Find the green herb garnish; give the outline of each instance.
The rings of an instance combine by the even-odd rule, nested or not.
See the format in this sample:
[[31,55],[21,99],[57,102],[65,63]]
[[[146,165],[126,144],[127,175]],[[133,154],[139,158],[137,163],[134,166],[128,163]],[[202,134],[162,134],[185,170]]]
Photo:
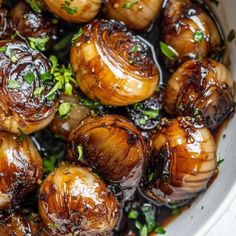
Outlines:
[[74,35],[71,41],[73,43],[74,43],[78,40],[77,39],[81,37],[83,33],[83,29],[81,27],[78,32]]
[[158,226],[154,231],[155,233],[160,234],[165,234],[166,232],[166,230],[160,226]]
[[65,102],[61,104],[60,105],[58,111],[60,116],[63,117],[68,115],[71,110],[71,103]]
[[65,10],[68,14],[72,15],[76,13],[77,11],[77,7],[72,7],[71,5],[73,0],[72,1],[70,0],[65,0],[63,5],[62,3],[61,5],[61,9]]
[[126,9],[130,9],[139,2],[139,0],[135,0],[135,1],[128,2],[123,4],[122,8]]
[[141,46],[140,45],[136,45],[131,48],[131,53],[139,52],[141,50]]
[[5,52],[7,48],[7,46],[4,46],[0,47],[0,52]]
[[173,60],[178,56],[178,54],[174,48],[168,45],[163,42],[160,42],[160,47],[161,51],[168,59]]
[[34,96],[40,96],[43,91],[45,88],[46,87],[37,87],[34,91]]
[[28,37],[29,42],[29,46],[33,49],[36,50],[44,51],[47,49],[45,48],[48,41],[49,41],[49,37],[45,37],[39,38]]
[[144,112],[143,110],[143,115],[147,116],[149,119],[154,119],[158,117],[159,115],[159,110],[145,110]]
[[25,141],[26,137],[27,139],[27,135],[23,132],[22,128],[18,127],[17,129],[18,129],[20,134],[17,139],[18,142],[22,142]]
[[34,82],[35,78],[34,73],[33,72],[29,72],[23,76],[23,78],[28,84],[32,84]]
[[30,6],[35,13],[40,13],[41,12],[41,8],[40,1],[38,0],[26,0],[26,1]]
[[11,89],[16,89],[20,88],[20,83],[17,81],[13,80],[9,79],[11,80],[8,80],[8,83],[7,87]]
[[81,160],[83,156],[83,149],[82,145],[81,145],[77,146],[77,148],[78,160]]
[[221,159],[217,161],[217,166],[221,165],[224,161],[224,159]]
[[138,212],[135,210],[131,210],[128,215],[128,218],[132,220],[136,220],[138,217]]
[[193,38],[195,42],[201,42],[204,38],[204,33],[199,30],[195,30],[195,32]]
[[155,228],[156,226],[155,211],[151,205],[149,204],[144,204],[141,209],[145,217],[145,222],[146,220],[148,232],[152,232]]

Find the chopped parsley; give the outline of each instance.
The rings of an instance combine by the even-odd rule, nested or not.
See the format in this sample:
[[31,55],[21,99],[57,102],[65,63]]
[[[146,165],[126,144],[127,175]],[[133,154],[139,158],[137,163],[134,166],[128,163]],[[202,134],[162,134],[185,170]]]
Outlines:
[[0,52],[5,52],[7,48],[7,46],[4,46],[0,47]]
[[134,45],[131,49],[131,53],[139,52],[141,50],[141,46],[137,44],[138,45]]
[[148,119],[156,119],[159,115],[159,110],[145,110],[143,111],[143,115],[144,115],[148,117]]
[[40,96],[43,91],[45,88],[46,87],[37,87],[34,91],[34,96]]
[[60,116],[63,117],[67,116],[70,112],[71,110],[71,103],[65,102],[61,104],[60,105],[58,111]]
[[195,42],[202,42],[202,41],[204,38],[204,33],[203,32],[199,30],[195,30],[195,32],[193,38]]
[[20,88],[20,83],[17,81],[13,80],[9,79],[11,80],[8,80],[8,85],[6,86],[10,89],[16,89]]
[[136,220],[138,217],[138,212],[135,210],[133,209],[129,212],[128,217],[129,219]]
[[15,64],[17,62],[17,58],[15,53],[13,52],[7,47],[5,51],[5,55],[7,56],[9,60]]
[[22,128],[18,127],[17,129],[19,130],[19,135],[17,139],[17,141],[22,143],[22,142],[26,140],[27,136],[23,131]]
[[78,160],[81,160],[83,156],[83,149],[82,145],[78,145],[77,148]]
[[168,45],[163,42],[160,42],[160,47],[161,51],[168,59],[173,60],[178,56],[178,54],[174,48]]
[[77,11],[77,7],[72,7],[71,5],[73,1],[74,0],[65,0],[63,5],[62,3],[61,5],[61,9],[65,10],[68,14],[72,15],[76,13]]
[[160,234],[165,234],[166,232],[166,230],[160,226],[158,226],[154,231],[155,233]]
[[83,33],[83,29],[81,27],[78,32],[74,35],[71,42],[74,43],[78,40],[77,39],[81,37]]
[[130,9],[134,7],[133,6],[137,4],[139,1],[140,0],[133,0],[135,1],[128,2],[123,4],[122,8],[126,9]]
[[29,45],[32,49],[36,50],[45,51],[46,49],[46,45],[49,40],[49,37],[45,37],[39,38],[28,37],[29,43]]
[[41,1],[37,0],[26,0],[26,1],[30,6],[35,13],[40,13],[41,11],[41,7],[39,2]]
[[217,166],[220,166],[224,161],[224,159],[219,159],[217,162]]
[[23,76],[23,78],[28,84],[32,84],[34,82],[35,78],[34,73],[33,72],[29,72]]

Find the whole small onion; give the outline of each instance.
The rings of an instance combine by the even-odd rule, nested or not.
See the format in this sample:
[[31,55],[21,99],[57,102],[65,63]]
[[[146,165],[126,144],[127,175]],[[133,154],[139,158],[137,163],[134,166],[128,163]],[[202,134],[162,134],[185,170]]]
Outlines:
[[1,130],[0,135],[0,174],[0,210],[10,208],[21,201],[26,195],[34,189],[41,180],[43,174],[42,165],[42,160],[36,148],[29,137],[19,137],[10,133]]
[[212,19],[203,7],[195,1],[189,0],[168,0],[164,13],[161,28],[161,40],[167,45],[168,49],[167,49],[161,44],[162,52],[165,52],[164,62],[167,68],[172,72],[180,65],[185,61],[191,59],[198,59],[210,57],[212,54],[216,55],[220,53],[222,44],[221,37],[218,29],[216,25]]
[[157,16],[162,5],[163,1],[164,0],[141,0],[137,1],[117,0],[107,0],[105,6],[105,13],[108,18],[117,20],[118,21],[123,21],[129,28],[137,30],[143,30],[149,27],[153,22]]
[[232,76],[229,70],[222,64],[213,60],[206,59],[204,60],[191,60],[186,62],[181,66],[177,70],[171,77],[167,84],[165,100],[165,108],[167,112],[173,116],[191,116],[199,118],[203,118],[205,125],[212,130],[215,130],[234,109],[234,93]]
[[112,185],[117,188],[117,190],[121,195],[121,199],[125,201],[131,197],[136,189],[140,181],[146,160],[146,146],[140,133],[135,126],[130,123],[127,119],[121,116],[113,115],[106,115],[102,117],[87,118],[83,121],[80,126],[73,130],[69,137],[71,149],[69,153],[73,160],[78,160],[79,155],[78,151],[79,147],[83,149],[84,158],[79,160],[79,162],[83,162],[94,168],[103,178]]
[[79,235],[83,236],[90,235],[98,236],[107,235],[113,230],[118,220],[118,203],[112,192],[107,187],[101,179],[88,168],[79,166],[67,165],[62,165],[49,174],[49,176],[44,181],[41,187],[39,197],[39,212],[45,228],[50,235],[56,236],[61,235],[65,236],[70,235]]
[[40,79],[40,75],[49,71],[49,63],[46,57],[38,51],[30,49],[24,42],[18,41],[1,41],[0,46],[1,50],[0,55],[0,121],[1,119],[0,128],[20,135],[21,131],[27,134],[37,131],[47,126],[55,116],[57,99],[52,100],[48,100],[46,96],[52,88],[52,85],[45,85]]
[[0,235],[5,236],[27,236],[25,235],[35,236],[42,235],[40,234],[42,226],[38,215],[39,214],[37,214],[26,209],[22,210],[20,210],[14,211],[8,214],[9,213],[2,213],[4,214],[0,216]]
[[71,52],[71,63],[76,75],[77,82],[83,93],[93,100],[98,101],[105,105],[120,106],[124,106],[136,103],[149,98],[154,92],[159,81],[159,74],[157,66],[152,58],[151,53],[147,45],[137,37],[133,35],[128,31],[124,24],[115,21],[99,20],[95,20],[93,23],[86,25],[77,37],[75,37],[75,42],[72,47]]
[[101,7],[102,0],[74,0],[70,1],[60,0],[57,1],[53,0],[43,0],[47,8],[53,13],[63,19],[69,22],[80,23],[85,23],[91,21],[98,13]]
[[194,197],[202,191],[206,190],[207,187],[216,170],[216,146],[212,135],[209,130],[202,125],[194,123],[193,119],[189,117],[179,117],[178,119],[170,120],[165,120],[153,136],[150,142],[150,155],[146,177],[143,187],[143,192],[150,198],[160,203],[177,203]]
[[42,13],[36,13],[25,3],[21,1],[16,4],[14,8],[11,9],[10,15],[13,22],[14,28],[18,33],[20,35],[25,38],[27,38],[31,41],[36,42],[45,42],[42,48],[44,50],[50,46],[51,46],[53,42],[57,39],[57,29],[56,25],[51,22],[51,20],[46,14]]

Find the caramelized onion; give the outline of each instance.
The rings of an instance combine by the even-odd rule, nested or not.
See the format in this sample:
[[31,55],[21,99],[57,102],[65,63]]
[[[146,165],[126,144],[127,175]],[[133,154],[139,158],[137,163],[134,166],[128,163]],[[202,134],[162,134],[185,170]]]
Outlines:
[[177,66],[181,64],[185,61],[189,59],[199,59],[209,57],[212,53],[217,54],[221,45],[221,40],[219,32],[215,24],[205,10],[199,5],[190,0],[169,0],[166,7],[162,24],[162,41],[173,49],[170,49],[175,52],[172,59],[165,57],[165,63],[168,69],[174,71]]
[[118,220],[118,203],[112,192],[107,187],[101,179],[87,168],[83,167],[70,165],[71,166],[63,165],[51,172],[51,173],[44,181],[40,189],[39,212],[45,227],[50,234],[51,235],[82,235],[106,235],[112,231]]
[[71,1],[59,0],[58,1],[52,0],[44,0],[44,2],[49,10],[56,15],[69,22],[81,23],[85,23],[91,21],[98,13],[100,9],[102,1],[100,0],[75,0]]
[[7,10],[3,8],[1,8],[0,11],[0,40],[9,39],[10,39],[12,34],[14,33],[12,24],[12,20],[9,17],[8,10]]
[[143,30],[151,25],[152,22],[154,21],[158,14],[163,2],[163,0],[143,0],[137,1],[117,0],[108,0],[110,1],[106,1],[105,10],[105,12],[108,18],[113,19],[120,21],[123,21],[129,28],[137,30]]
[[47,17],[43,14],[41,13],[37,13],[33,12],[29,6],[25,3],[24,2],[20,2],[11,10],[10,14],[13,21],[15,30],[22,36],[27,38],[42,39],[47,39],[47,42],[45,43],[47,47],[57,38],[56,33],[57,33],[57,29],[55,25],[51,23],[51,19]]
[[180,117],[171,121],[165,121],[157,132],[152,138],[150,144],[151,152],[148,169],[149,182],[144,183],[143,191],[150,198],[160,203],[172,203],[192,198],[196,196],[200,192],[206,189],[210,180],[214,175],[216,168],[216,148],[214,139],[209,130],[200,124],[195,124],[191,118],[185,117]]
[[29,137],[25,138],[25,140],[20,140],[24,137],[17,137],[17,136],[7,132],[1,130],[0,135],[0,171],[1,175],[0,180],[0,209],[11,208],[15,204],[21,201],[24,196],[25,196],[37,186],[37,182],[41,181],[42,175],[42,161],[40,156],[36,148]]
[[212,60],[207,59],[203,60],[193,60],[185,62],[172,76],[168,82],[166,90],[165,104],[165,108],[168,113],[174,116],[191,116],[202,117],[206,126],[212,130],[216,129],[222,122],[234,109],[234,97],[233,82],[230,71],[222,64]]
[[81,122],[83,119],[87,117],[92,115],[92,111],[90,109],[83,105],[79,103],[79,97],[75,95],[70,96],[66,95],[63,94],[60,99],[61,104],[65,103],[69,103],[70,105],[70,110],[68,114],[64,117],[60,117],[60,114],[56,115],[52,122],[51,121],[50,127],[51,131],[55,134],[58,135],[64,139],[67,140],[69,135],[73,129],[77,127]]
[[78,158],[78,147],[82,146],[85,157],[82,161],[95,168],[95,169],[104,179],[112,184],[120,190],[122,195],[123,200],[127,200],[132,196],[140,181],[144,167],[145,161],[146,148],[142,136],[135,126],[133,126],[125,117],[114,115],[107,115],[102,117],[88,118],[84,120],[81,125],[72,132],[69,138],[71,142],[71,147],[70,154],[76,161]]
[[130,33],[124,25],[115,21],[97,20],[90,24],[86,25],[83,29],[83,34],[79,37],[72,47],[71,52],[71,63],[76,75],[76,78],[79,86],[83,93],[93,100],[97,100],[106,105],[121,106],[130,105],[149,98],[153,93],[159,80],[158,68],[151,57],[148,46],[138,38]]
[[[40,52],[32,50],[25,43],[18,41],[1,41],[0,46],[3,50],[0,54],[0,127],[5,130],[15,133],[21,133],[20,130],[26,134],[34,132],[43,128],[49,124],[55,115],[55,101],[49,100],[45,97],[51,89],[53,85],[43,85],[40,79],[40,75],[49,71],[49,62]],[[44,88],[42,92],[39,95],[35,94],[36,88]],[[25,78],[30,74],[30,77],[34,79],[27,82]]]
[[26,235],[33,236],[38,236],[41,230],[41,226],[40,221],[38,214],[25,210],[23,211],[13,211],[13,212],[9,214],[5,214],[2,216],[0,216],[0,235],[5,236],[28,236]]

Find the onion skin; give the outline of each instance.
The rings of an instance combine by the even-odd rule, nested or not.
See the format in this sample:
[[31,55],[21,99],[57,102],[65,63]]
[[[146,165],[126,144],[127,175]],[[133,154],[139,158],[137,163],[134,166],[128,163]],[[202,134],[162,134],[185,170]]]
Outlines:
[[[221,38],[218,30],[215,24],[205,10],[198,4],[194,3],[190,0],[169,0],[165,9],[163,19],[162,25],[161,40],[165,43],[173,48],[177,52],[178,56],[171,60],[164,56],[164,62],[167,68],[172,72],[180,65],[185,61],[191,59],[198,59],[205,58],[209,57],[212,53],[217,54],[217,50],[220,50],[221,44]],[[195,36],[196,32],[200,32],[200,39],[196,41]]]
[[84,236],[89,235],[106,235],[114,229],[118,219],[118,203],[112,192],[107,187],[101,179],[88,168],[79,166],[68,165],[62,165],[53,171],[44,181],[40,189],[39,212],[45,228],[51,236],[63,235],[67,235],[71,234]]
[[20,2],[11,10],[10,15],[13,21],[15,30],[19,32],[19,33],[22,37],[26,37],[39,38],[48,37],[49,39],[46,45],[47,48],[56,40],[57,36],[57,27],[53,24],[51,23],[51,19],[40,13],[34,13],[31,9],[27,4],[23,2]]
[[90,109],[83,105],[79,104],[79,97],[75,95],[70,96],[63,94],[60,98],[60,103],[70,103],[71,105],[71,109],[69,113],[66,117],[59,117],[57,114],[49,126],[51,131],[65,140],[68,140],[69,135],[73,129],[77,127],[82,121],[84,119],[87,117],[92,116],[92,113]]
[[232,76],[230,72],[223,64],[209,59],[203,60],[191,60],[184,63],[171,77],[167,84],[165,100],[165,109],[171,116],[195,116],[203,119],[206,126],[213,131],[220,125],[223,121],[234,109],[234,93]]
[[20,201],[30,192],[37,187],[37,183],[40,182],[43,174],[42,165],[42,160],[36,148],[29,137],[24,140],[20,142],[17,136],[13,134],[4,131],[0,131],[0,139],[1,143],[0,150],[0,171],[1,175],[0,180],[0,208],[1,210],[10,208],[14,205]]
[[179,201],[183,201],[195,197],[200,192],[206,189],[216,170],[216,146],[213,137],[208,129],[201,125],[193,123],[192,118],[186,117],[180,117],[171,121],[165,121],[160,128],[152,138],[150,142],[151,153],[149,161],[149,175],[153,172],[153,177],[149,183],[146,182],[143,189],[144,193],[150,198],[160,203],[175,203]]
[[69,2],[71,2],[69,6],[66,5],[64,0],[57,0],[59,1],[51,0],[44,0],[44,2],[47,8],[53,13],[66,21],[70,22],[79,23],[85,23],[90,21],[93,20],[100,10],[102,1],[100,0],[74,0]]
[[41,229],[40,219],[39,219],[38,215],[25,210],[24,212],[19,211],[13,212],[9,214],[4,214],[4,215],[0,217],[0,235],[9,236],[16,236],[14,235],[21,236],[27,236],[25,235],[35,236],[42,235],[38,233],[40,233]]
[[[0,53],[0,128],[9,131],[13,133],[20,134],[20,130],[27,134],[40,130],[48,125],[54,117],[56,111],[55,107],[56,107],[57,100],[51,101],[47,100],[45,96],[52,89],[52,85],[42,85],[39,76],[44,73],[48,72],[49,68],[49,62],[40,52],[30,49],[24,42],[16,41],[0,41],[0,47],[6,47],[10,54],[15,56],[15,64],[8,55],[7,57],[4,51]],[[32,84],[26,82],[23,77],[25,75],[30,72],[33,72],[34,76],[34,80]],[[20,88],[16,89],[9,88],[9,80],[15,80],[20,86]],[[44,89],[40,97],[34,96],[35,88],[44,86]]]
[[[96,20],[92,23],[87,25],[83,28],[83,33],[77,40],[72,47],[71,52],[71,62],[79,86],[83,93],[93,100],[98,101],[105,105],[120,106],[124,106],[133,104],[149,98],[153,93],[159,81],[159,74],[158,69],[149,52],[148,46],[135,36],[128,32],[126,27],[122,24],[113,20],[109,21],[105,20]],[[131,52],[137,44],[139,48],[139,51]]]
[[134,126],[124,117],[116,115],[106,115],[102,117],[87,118],[75,129],[73,131],[69,137],[71,150],[69,154],[72,159],[77,160],[78,156],[77,148],[80,144],[83,148],[84,158],[82,161],[92,167],[108,182],[117,188],[117,192],[121,195],[121,199],[124,201],[132,197],[140,181],[146,160],[146,146],[140,133],[135,126]]
[[130,8],[125,7],[129,1],[125,0],[107,0],[105,6],[105,13],[108,18],[113,19],[124,22],[129,28],[136,30],[141,31],[149,27],[153,22],[157,16],[159,12],[163,2],[163,0],[141,0],[139,1],[131,7]]

